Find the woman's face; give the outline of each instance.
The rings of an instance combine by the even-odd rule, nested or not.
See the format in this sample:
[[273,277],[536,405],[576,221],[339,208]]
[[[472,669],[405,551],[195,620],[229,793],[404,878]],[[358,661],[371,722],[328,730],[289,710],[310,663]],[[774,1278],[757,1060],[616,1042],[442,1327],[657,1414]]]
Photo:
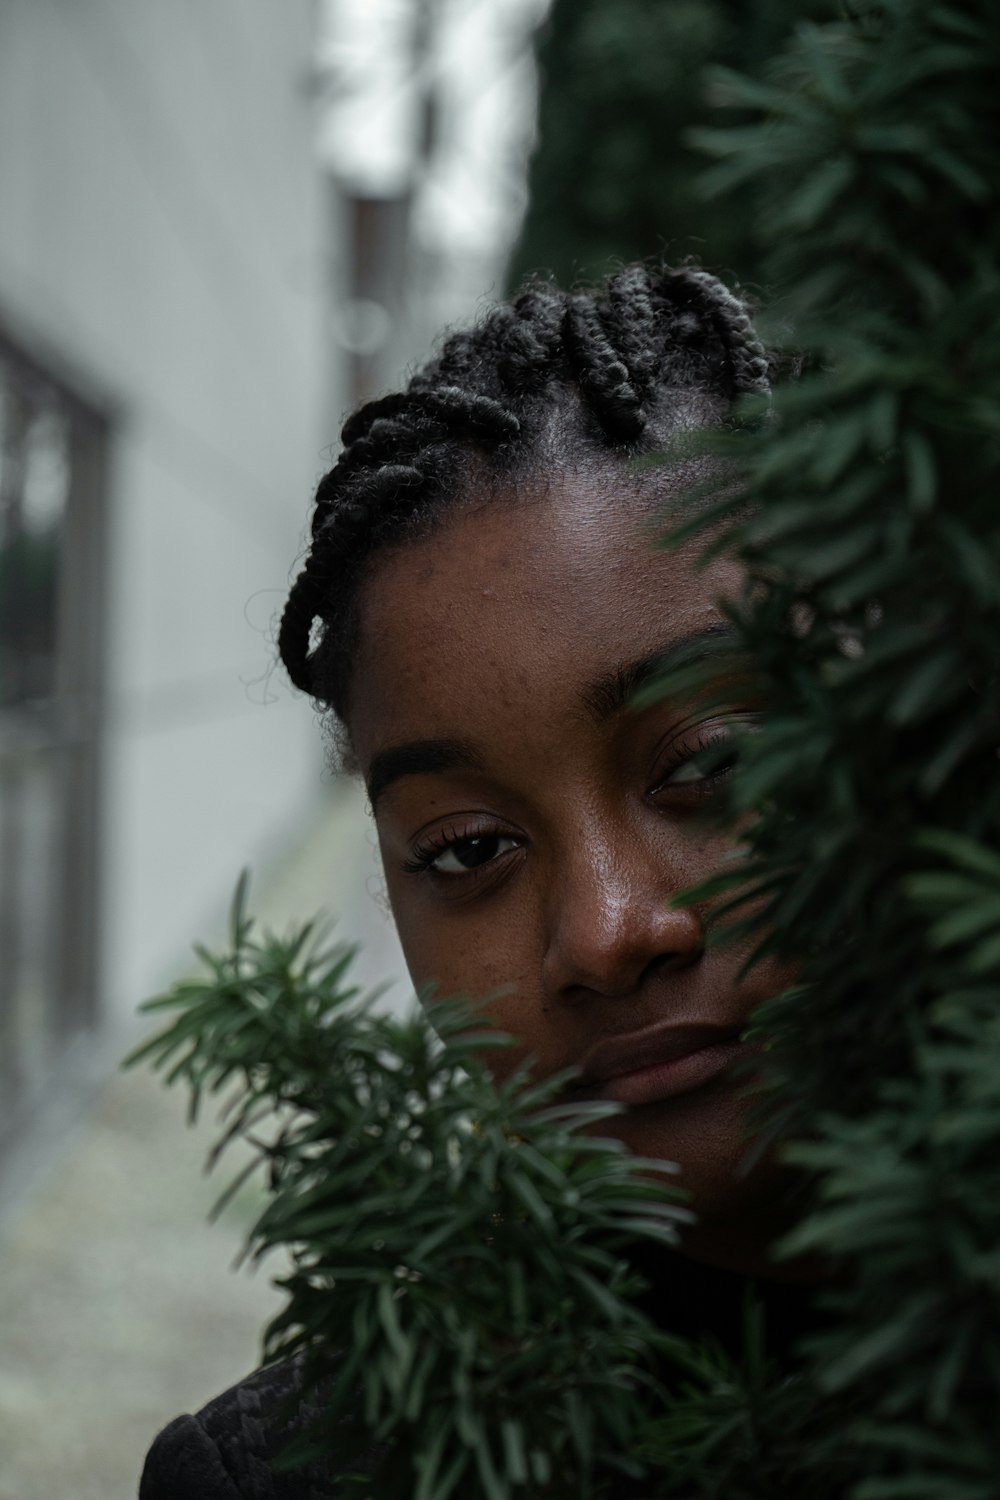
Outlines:
[[717,786],[692,757],[756,707],[735,672],[732,703],[705,711],[667,698],[638,709],[630,701],[637,685],[675,648],[726,629],[717,601],[740,588],[739,567],[727,559],[697,571],[698,544],[667,554],[653,546],[652,507],[630,480],[578,472],[555,476],[535,495],[456,512],[434,535],[378,557],[362,593],[349,729],[373,807],[392,907],[414,983],[434,982],[438,994],[494,995],[489,1014],[519,1045],[488,1056],[498,1076],[530,1053],[540,1076],[571,1066],[584,1069],[577,1097],[618,1098],[628,1108],[602,1126],[639,1154],[676,1161],[702,1223],[689,1237],[691,1253],[751,1270],[774,1225],[764,1205],[776,1189],[771,1167],[744,1171],[746,1105],[732,1063],[744,1050],[737,1039],[755,1003],[777,987],[778,977],[761,964],[738,982],[744,951],[704,945],[703,910],[669,907],[670,898],[717,870],[734,839],[700,815]]

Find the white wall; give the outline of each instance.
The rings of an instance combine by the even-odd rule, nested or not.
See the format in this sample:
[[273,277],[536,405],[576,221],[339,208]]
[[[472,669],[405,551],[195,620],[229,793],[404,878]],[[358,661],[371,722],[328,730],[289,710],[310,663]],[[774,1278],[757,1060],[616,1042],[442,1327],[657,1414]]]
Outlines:
[[121,419],[113,454],[104,803],[104,998],[111,1015],[122,1018],[172,971],[179,956],[220,910],[242,864],[263,862],[293,837],[322,788],[312,716],[272,666],[271,625],[301,541],[309,499],[342,405],[325,368],[324,233],[330,210],[312,159],[310,95],[311,0],[4,0],[0,10],[0,312],[43,358],[49,350],[120,407]]

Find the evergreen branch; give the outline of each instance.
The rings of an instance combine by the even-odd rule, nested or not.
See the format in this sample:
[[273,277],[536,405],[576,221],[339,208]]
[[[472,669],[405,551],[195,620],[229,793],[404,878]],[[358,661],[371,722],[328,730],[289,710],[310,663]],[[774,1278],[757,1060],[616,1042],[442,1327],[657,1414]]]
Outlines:
[[386,1445],[377,1493],[408,1500],[417,1489],[432,1500],[469,1488],[493,1497],[602,1494],[610,1474],[639,1474],[632,1452],[643,1416],[662,1394],[653,1361],[680,1357],[680,1345],[657,1329],[635,1304],[644,1283],[628,1261],[636,1243],[675,1244],[677,1225],[690,1217],[663,1184],[670,1165],[631,1158],[620,1143],[594,1134],[619,1105],[561,1100],[567,1074],[534,1083],[525,1064],[497,1087],[490,1082],[483,1047],[503,1042],[477,1028],[477,1008],[461,1001],[435,1004],[437,1037],[421,1014],[403,1022],[376,1013],[348,982],[349,951],[329,944],[313,924],[284,937],[256,936],[240,883],[227,953],[203,953],[208,979],[180,984],[146,1008],[176,1013],[173,1022],[131,1054],[185,1082],[196,1098],[232,1087],[226,1130],[211,1159],[237,1139],[251,1148],[250,1166],[267,1170],[268,1200],[248,1233],[246,1251],[255,1261],[281,1247],[291,1255],[292,1271],[279,1279],[286,1303],[265,1332],[266,1359],[303,1357],[305,1388],[320,1391],[322,1422],[287,1451],[288,1462],[331,1450],[345,1469],[374,1441]]

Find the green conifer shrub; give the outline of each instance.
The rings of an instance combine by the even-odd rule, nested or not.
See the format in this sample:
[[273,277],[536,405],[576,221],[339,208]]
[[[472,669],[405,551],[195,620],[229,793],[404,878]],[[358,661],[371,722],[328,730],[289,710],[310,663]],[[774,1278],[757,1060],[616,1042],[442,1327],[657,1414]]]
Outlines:
[[[699,143],[716,158],[708,183],[718,193],[752,179],[760,196],[759,239],[770,238],[769,278],[784,291],[771,309],[772,334],[807,370],[718,446],[746,456],[739,505],[723,501],[714,517],[733,520],[720,544],[743,555],[755,587],[735,616],[769,703],[760,733],[746,739],[730,812],[754,814],[746,866],[717,882],[730,893],[729,916],[799,967],[796,987],[760,1008],[755,1027],[767,1039],[770,1127],[815,1180],[812,1210],[784,1245],[785,1253],[815,1251],[832,1258],[840,1281],[820,1298],[835,1313],[826,1331],[811,1338],[796,1416],[787,1386],[780,1450],[797,1455],[783,1487],[709,1475],[719,1451],[709,1447],[701,1493],[970,1500],[1000,1495],[1000,1449],[993,1411],[1000,1391],[1000,783],[1000,514],[997,503],[1000,432],[1000,12],[986,0],[886,2],[824,26],[802,26],[763,80],[719,75],[716,90],[760,116],[754,124],[699,133]],[[701,1443],[711,1442],[707,1406]]]
[[566,0],[554,0],[538,33],[536,51],[540,80],[538,140],[530,165],[528,210],[507,280],[515,288],[529,272],[553,273],[560,284],[602,280],[611,263],[665,254],[672,263],[693,252],[713,267],[737,268],[744,285],[759,278],[761,248],[748,232],[754,201],[753,186],[742,186],[713,203],[698,192],[697,178],[702,161],[687,132],[712,120],[714,93],[704,77],[708,64],[726,64],[756,74],[786,32],[791,18],[828,12],[828,0]]

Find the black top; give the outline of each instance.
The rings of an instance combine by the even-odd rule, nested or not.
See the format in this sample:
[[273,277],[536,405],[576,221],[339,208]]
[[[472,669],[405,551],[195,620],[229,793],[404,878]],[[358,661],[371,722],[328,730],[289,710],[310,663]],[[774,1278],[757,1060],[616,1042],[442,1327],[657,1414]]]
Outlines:
[[[313,1399],[300,1400],[294,1416],[282,1424],[265,1420],[301,1386],[301,1360],[293,1359],[259,1370],[210,1401],[196,1416],[180,1415],[160,1432],[148,1454],[139,1487],[139,1500],[335,1500],[342,1488],[328,1459],[292,1470],[275,1473],[270,1462],[286,1444],[313,1421],[320,1410]],[[353,1473],[373,1472],[380,1454],[374,1447],[352,1469]]]
[[[357,1491],[339,1482],[335,1460],[322,1460],[292,1471],[274,1472],[270,1461],[292,1437],[313,1421],[320,1411],[314,1399],[300,1401],[295,1415],[281,1426],[264,1421],[300,1385],[301,1361],[291,1360],[258,1371],[209,1402],[196,1416],[180,1415],[160,1433],[148,1454],[139,1489],[139,1500],[334,1500]],[[647,1311],[663,1326],[686,1337],[709,1333],[734,1352],[740,1347],[748,1278],[702,1266],[675,1255],[667,1255],[657,1266],[655,1288],[645,1299]],[[756,1281],[754,1285],[765,1307],[769,1350],[780,1358],[788,1357],[802,1332],[817,1324],[809,1292],[801,1287]],[[351,1472],[374,1473],[381,1451],[372,1447]]]

